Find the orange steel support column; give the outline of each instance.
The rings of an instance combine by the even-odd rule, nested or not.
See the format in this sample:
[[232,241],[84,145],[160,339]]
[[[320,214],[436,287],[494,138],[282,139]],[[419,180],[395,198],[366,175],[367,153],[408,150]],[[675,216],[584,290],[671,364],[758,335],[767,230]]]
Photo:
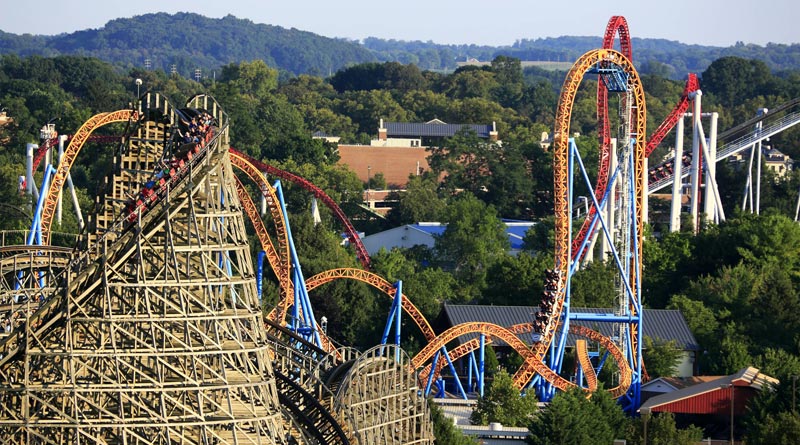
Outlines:
[[[571,260],[569,195],[572,191],[568,189],[569,183],[568,159],[571,111],[579,85],[585,74],[599,63],[614,64],[629,74],[629,86],[633,91],[633,101],[634,157],[635,201],[637,225],[636,258],[630,258],[632,265],[638,266],[641,262],[643,223],[643,181],[646,123],[646,109],[644,93],[638,74],[629,59],[619,52],[609,49],[597,49],[586,53],[578,59],[569,72],[563,84],[557,110],[554,137],[554,184],[555,230],[555,268],[562,277],[567,277]],[[515,378],[518,385],[525,385],[538,369],[554,338],[556,322],[561,318],[565,296],[565,287],[561,284],[548,327],[542,334],[541,341],[535,345],[533,355],[528,357]],[[630,267],[630,282],[634,283],[640,272],[636,267]],[[632,329],[632,347],[637,347],[639,340]],[[546,375],[539,373],[552,382]],[[634,294],[639,290],[633,288]]]

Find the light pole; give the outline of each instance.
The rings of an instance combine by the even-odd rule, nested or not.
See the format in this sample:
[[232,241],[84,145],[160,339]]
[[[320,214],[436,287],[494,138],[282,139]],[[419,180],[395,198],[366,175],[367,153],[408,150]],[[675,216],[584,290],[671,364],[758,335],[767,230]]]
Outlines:
[[641,414],[643,422],[643,445],[647,445],[647,437],[648,439],[647,428],[649,419],[651,412],[650,408],[646,408],[641,410]]
[[372,166],[368,165],[368,171],[367,192],[367,201],[368,207],[372,208],[371,207],[370,197],[371,181],[371,167]]
[[143,82],[142,79],[138,78],[134,80],[137,88],[137,102],[140,95],[140,86],[141,86]]
[[734,445],[734,418],[735,396],[735,385],[732,383],[730,384],[721,385],[723,389],[730,388],[730,445]]

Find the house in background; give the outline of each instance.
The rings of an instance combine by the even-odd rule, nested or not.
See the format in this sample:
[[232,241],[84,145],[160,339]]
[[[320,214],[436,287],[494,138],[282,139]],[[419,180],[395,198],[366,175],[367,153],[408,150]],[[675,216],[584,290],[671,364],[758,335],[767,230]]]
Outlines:
[[371,141],[371,146],[383,147],[387,146],[396,147],[421,147],[438,146],[443,139],[451,137],[464,130],[471,130],[480,138],[484,138],[496,143],[500,143],[495,122],[489,125],[467,124],[449,124],[438,119],[434,119],[424,123],[392,122],[384,122],[381,118],[378,130],[378,138]]
[[[764,146],[762,149],[763,162],[765,167],[775,173],[777,178],[784,178],[788,173],[792,171],[794,162],[790,157],[779,150],[770,146]],[[747,169],[750,162],[748,152],[741,152],[731,155],[728,162],[738,171]]]
[[[429,169],[427,147],[437,146],[446,138],[451,137],[466,128],[475,132],[477,136],[499,144],[498,134],[495,123],[485,125],[481,124],[449,124],[437,119],[422,123],[394,122],[385,122],[382,118],[379,123],[377,138],[371,140],[370,145],[338,144],[340,159],[339,164],[346,165],[355,172],[361,181],[368,182],[370,178],[379,173],[383,175],[390,189],[401,189],[406,187],[410,175],[418,176]],[[331,136],[316,132],[314,136],[331,140]]]
[[[732,375],[715,377],[700,383],[662,393],[648,398],[640,407],[639,412],[644,415],[663,412],[668,412],[675,415],[676,422],[680,425],[692,424],[705,426],[705,431],[710,437],[719,438],[742,437],[741,419],[746,414],[748,403],[762,391],[773,390],[780,382],[776,379],[760,372],[757,368],[747,367]],[[641,387],[643,396],[653,393],[654,386],[665,390],[668,382],[658,379]]]
[[789,156],[774,148],[770,147],[767,147],[763,150],[765,167],[775,173],[778,178],[784,178],[793,168],[793,161]]
[[722,378],[723,376],[715,375],[717,376],[700,376],[678,377],[660,377],[649,381],[642,385],[641,392],[643,402],[652,397],[677,391],[686,388]]

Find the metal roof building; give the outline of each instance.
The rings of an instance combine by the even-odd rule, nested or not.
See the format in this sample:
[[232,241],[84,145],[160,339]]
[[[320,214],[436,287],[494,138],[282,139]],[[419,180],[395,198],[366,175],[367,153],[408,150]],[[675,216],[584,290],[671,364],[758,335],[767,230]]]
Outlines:
[[779,381],[760,372],[757,368],[747,367],[734,374],[667,393],[651,397],[640,407],[640,412],[644,413],[659,412],[670,412],[676,414],[705,414],[724,415],[731,412],[731,399],[733,399],[733,410],[736,415],[741,415],[745,413],[747,404],[760,390],[777,385]]
[[385,122],[384,127],[386,130],[387,137],[409,137],[413,138],[430,137],[452,137],[460,131],[467,129],[474,131],[478,137],[485,138],[489,138],[491,133],[494,129],[493,125],[463,124],[449,124],[434,120],[426,123],[390,122]]
[[[389,250],[393,247],[410,248],[416,245],[423,245],[433,248],[436,237],[443,234],[448,225],[436,222],[423,222],[415,224],[408,224],[366,236],[362,240],[369,254],[375,254],[383,247]],[[508,220],[503,220],[510,245],[510,254],[515,255],[523,249],[524,244],[523,240],[526,233],[535,223],[526,221]]]
[[488,125],[480,124],[449,124],[438,119],[434,119],[424,123],[414,122],[385,122],[380,118],[378,132],[378,140],[381,141],[393,140],[397,141],[406,140],[416,140],[421,141],[424,139],[429,142],[433,139],[438,139],[451,137],[464,130],[473,131],[478,137],[494,141],[498,141],[498,134],[495,121]]
[[[532,322],[534,313],[538,310],[538,306],[497,306],[475,305],[457,305],[445,304],[443,311],[450,327],[462,323],[479,321],[493,323],[503,327]],[[678,310],[654,309],[644,309],[643,334],[656,340],[669,341],[674,340],[678,346],[686,350],[696,351],[700,349],[683,316]],[[586,313],[613,313],[612,309],[588,308],[573,308],[571,312]],[[613,336],[610,323],[601,323],[597,329],[605,336]],[[568,346],[574,346],[577,337],[570,335],[568,339]],[[530,343],[530,334],[521,334],[520,338],[526,342]],[[503,342],[498,339],[494,344],[506,346]],[[583,323],[572,321],[579,325]]]

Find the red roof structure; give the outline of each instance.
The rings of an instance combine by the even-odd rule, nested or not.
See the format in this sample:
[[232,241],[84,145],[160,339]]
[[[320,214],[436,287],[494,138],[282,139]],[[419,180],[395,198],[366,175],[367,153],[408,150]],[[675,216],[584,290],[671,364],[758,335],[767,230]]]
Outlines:
[[778,384],[778,380],[759,372],[758,368],[748,367],[732,375],[719,378],[652,397],[642,404],[639,411],[643,414],[658,412],[670,412],[676,414],[701,414],[726,415],[730,412],[732,398],[734,405],[734,414],[739,415],[744,414],[748,403],[761,389],[768,389]]

